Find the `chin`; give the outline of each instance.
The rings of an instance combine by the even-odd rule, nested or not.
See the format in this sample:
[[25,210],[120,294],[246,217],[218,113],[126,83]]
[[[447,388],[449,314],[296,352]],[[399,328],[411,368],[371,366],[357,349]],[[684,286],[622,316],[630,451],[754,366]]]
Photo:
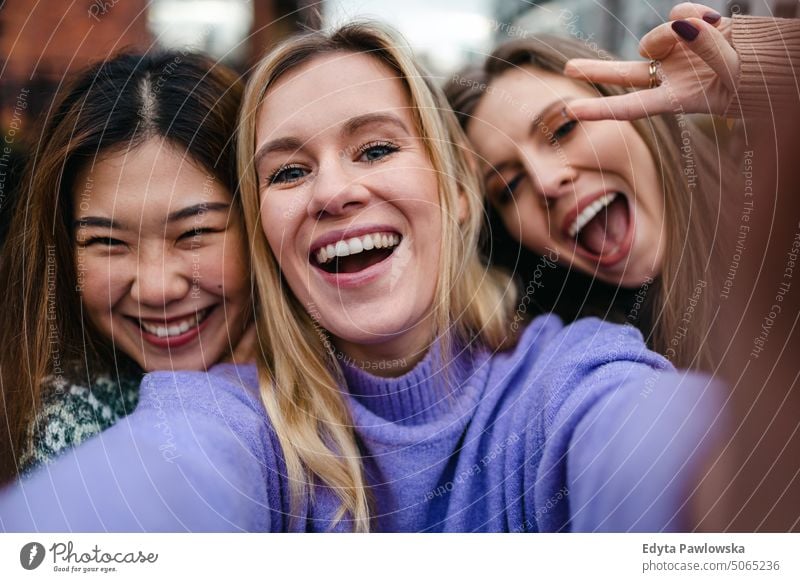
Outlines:
[[641,269],[633,270],[629,268],[623,272],[617,273],[605,273],[599,270],[598,276],[608,283],[631,289],[640,287],[644,285],[652,283],[654,279],[659,276],[659,272],[646,269]]
[[189,359],[179,358],[172,358],[160,356],[158,357],[145,357],[145,361],[147,362],[147,366],[142,367],[147,372],[176,370],[197,371],[202,371],[206,369],[202,362],[194,358]]

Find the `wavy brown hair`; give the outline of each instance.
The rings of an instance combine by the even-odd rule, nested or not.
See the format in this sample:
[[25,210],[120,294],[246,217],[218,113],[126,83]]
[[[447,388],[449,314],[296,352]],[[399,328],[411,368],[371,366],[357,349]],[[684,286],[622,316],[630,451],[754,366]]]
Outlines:
[[95,373],[134,366],[124,354],[114,353],[110,340],[99,333],[83,315],[74,256],[73,207],[73,184],[80,171],[99,157],[136,146],[153,137],[164,139],[215,176],[238,199],[233,135],[243,88],[236,74],[202,55],[170,50],[156,54],[124,54],[95,65],[78,75],[58,99],[39,131],[22,180],[9,233],[0,258],[0,295],[5,303],[0,313],[0,429],[0,483],[18,474],[20,453],[30,446],[30,429],[49,378],[60,369],[72,367],[89,381]]

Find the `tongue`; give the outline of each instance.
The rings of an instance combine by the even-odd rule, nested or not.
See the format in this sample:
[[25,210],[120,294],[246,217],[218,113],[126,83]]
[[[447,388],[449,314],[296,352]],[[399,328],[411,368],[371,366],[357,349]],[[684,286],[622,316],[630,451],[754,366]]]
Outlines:
[[582,228],[579,234],[578,240],[588,251],[599,256],[610,253],[620,245],[627,234],[629,217],[625,197],[618,194],[615,199]]

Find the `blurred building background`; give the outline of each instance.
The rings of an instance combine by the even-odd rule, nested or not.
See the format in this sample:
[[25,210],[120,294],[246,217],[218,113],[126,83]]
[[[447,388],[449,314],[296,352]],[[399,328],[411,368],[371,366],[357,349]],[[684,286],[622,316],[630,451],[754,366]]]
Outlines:
[[[277,41],[299,31],[334,25],[350,19],[367,17],[380,19],[399,29],[417,56],[435,74],[445,76],[468,63],[479,61],[495,44],[509,37],[542,32],[573,35],[595,43],[601,48],[635,59],[638,38],[665,19],[676,0],[544,0],[536,2],[523,0],[0,0],[0,156],[0,214],[7,213],[19,166],[24,154],[24,136],[32,129],[34,120],[45,115],[57,90],[73,72],[122,50],[147,50],[158,47],[189,47],[207,52],[245,74],[250,66]],[[797,17],[798,0],[708,0],[704,2],[726,15],[733,12]]]

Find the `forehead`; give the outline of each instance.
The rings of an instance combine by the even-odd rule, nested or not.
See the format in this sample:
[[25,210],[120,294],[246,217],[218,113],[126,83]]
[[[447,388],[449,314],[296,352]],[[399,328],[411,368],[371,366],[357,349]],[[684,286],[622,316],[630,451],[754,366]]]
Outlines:
[[497,103],[506,103],[507,107],[513,108],[515,104],[523,104],[534,105],[533,114],[556,99],[566,99],[574,97],[596,96],[595,92],[586,84],[551,71],[547,71],[534,66],[526,66],[518,68],[510,69],[493,79],[485,96],[480,100],[476,113],[482,116],[488,115],[497,110]]
[[189,198],[209,201],[228,197],[227,190],[214,175],[204,169],[185,152],[161,140],[150,140],[130,150],[117,151],[101,157],[83,169],[75,182],[73,195],[76,209],[101,208],[122,212],[123,207],[128,210],[135,206],[148,213],[166,213],[184,205]]
[[257,142],[287,134],[303,134],[309,139],[327,130],[334,129],[352,117],[372,113],[391,111],[413,127],[410,101],[407,90],[396,72],[378,58],[361,53],[337,52],[315,57],[279,79],[267,93],[260,107],[256,121]]

